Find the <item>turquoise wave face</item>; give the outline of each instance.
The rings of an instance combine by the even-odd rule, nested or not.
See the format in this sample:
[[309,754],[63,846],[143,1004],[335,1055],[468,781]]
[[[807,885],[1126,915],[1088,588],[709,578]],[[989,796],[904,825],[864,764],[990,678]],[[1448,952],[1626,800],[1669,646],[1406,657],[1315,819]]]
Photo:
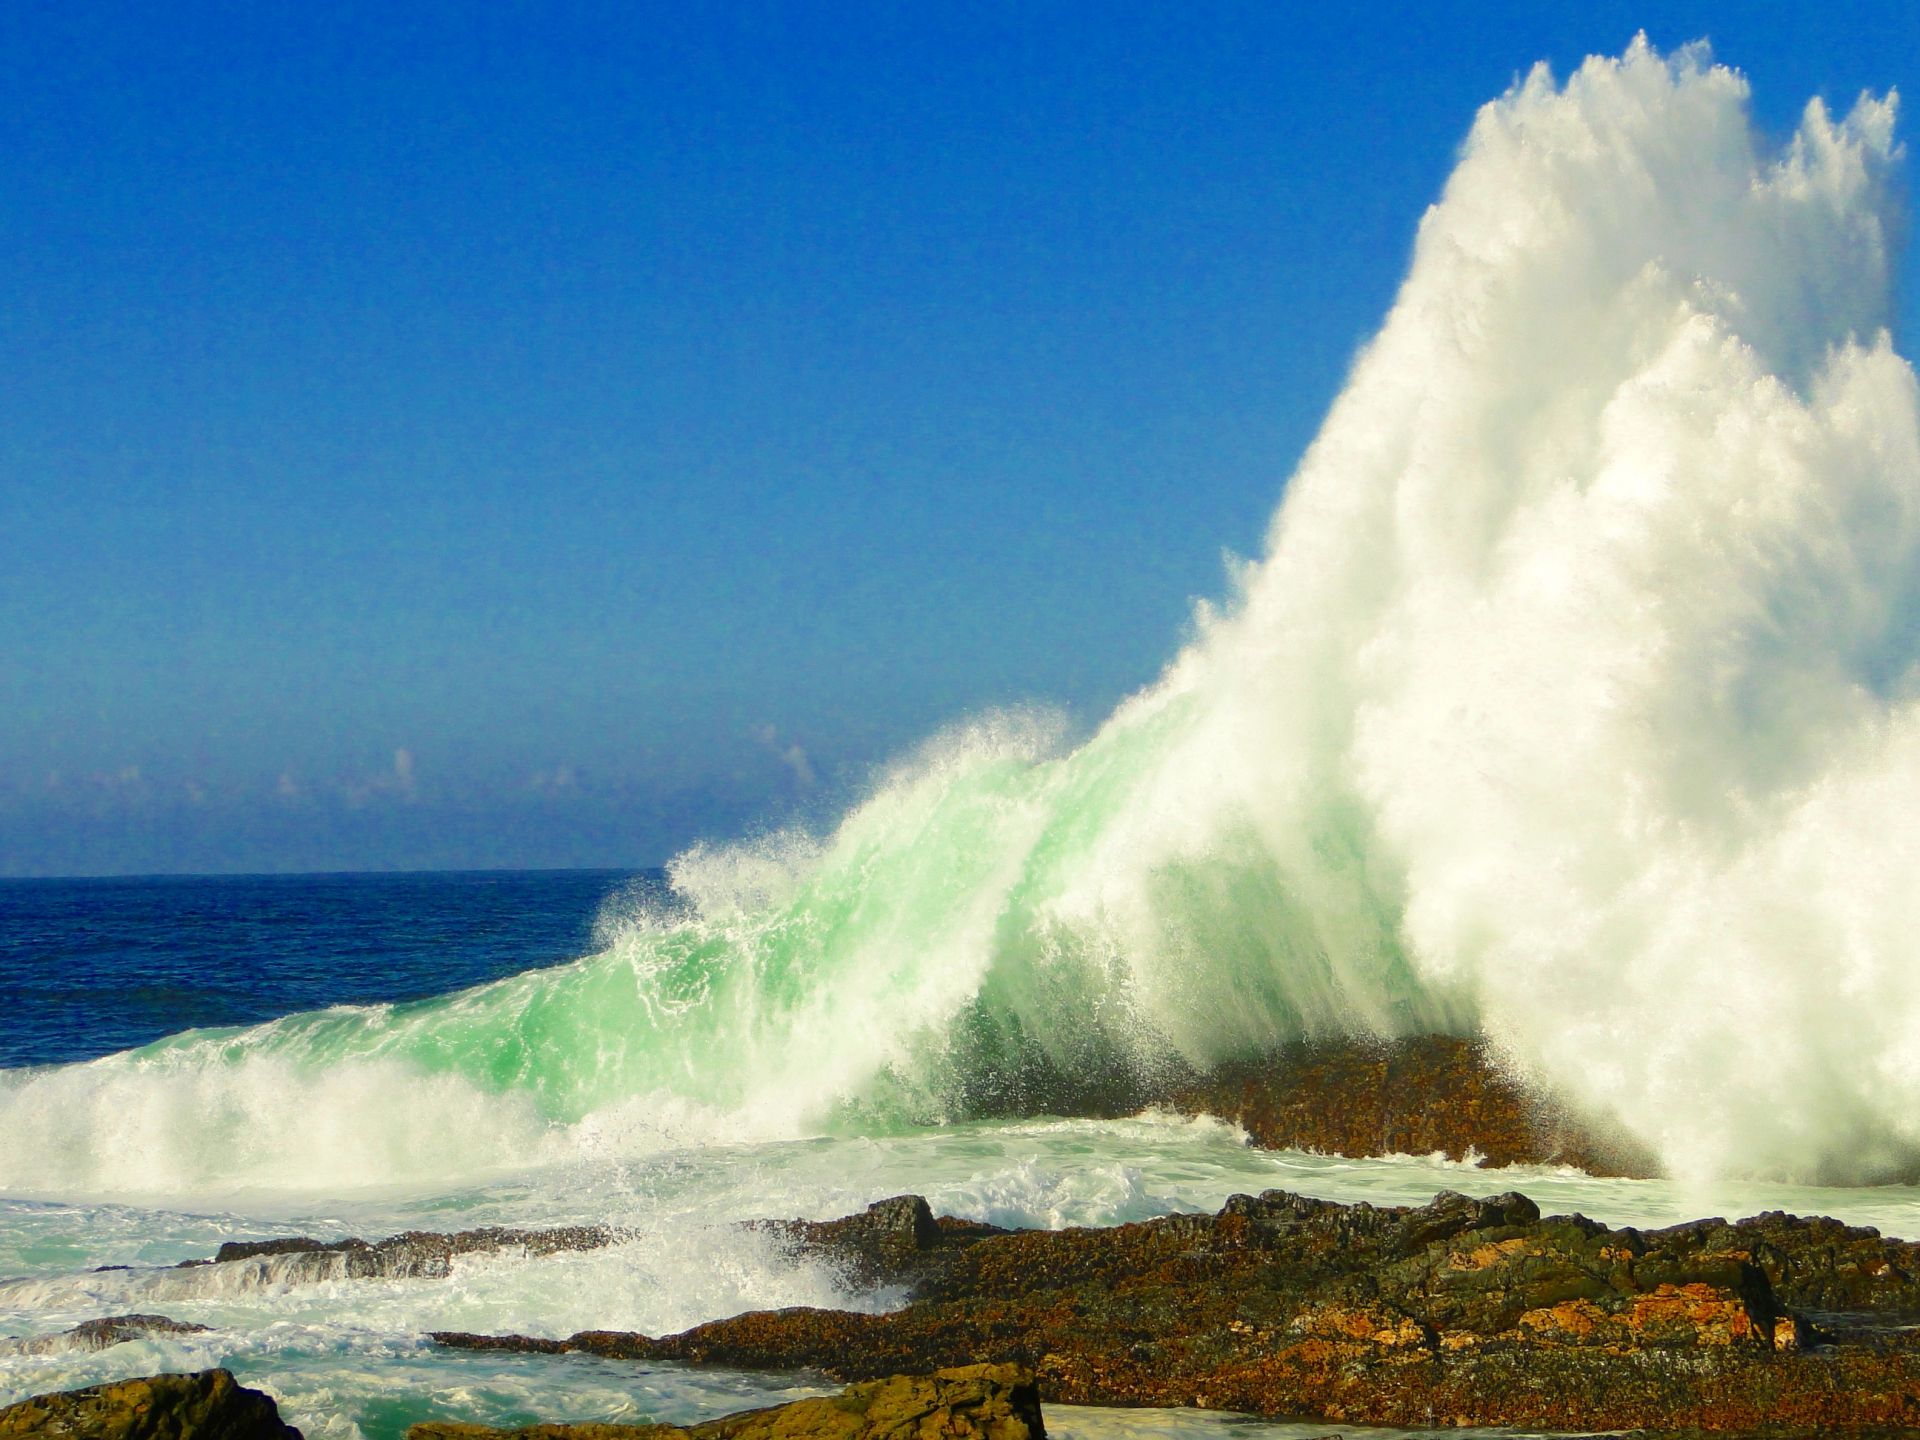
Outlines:
[[[1155,933],[1120,932],[1129,917],[1080,904],[1073,887],[1085,884],[1152,759],[1177,735],[1185,704],[1140,708],[1076,751],[1058,750],[1052,724],[1032,716],[996,717],[945,738],[894,772],[822,842],[797,834],[681,856],[670,872],[678,903],[608,917],[599,954],[415,1004],[315,1011],[247,1029],[177,1035],[127,1057],[157,1071],[276,1057],[315,1067],[380,1060],[532,1097],[545,1117],[570,1122],[631,1096],[661,1091],[722,1108],[804,1094],[816,1116],[828,1101],[857,1098],[884,1074],[895,1098],[940,1113],[986,1056],[1024,1054],[1079,1076],[1172,1054],[1205,1061],[1308,1028],[1349,1023],[1354,979],[1311,950],[1312,920],[1255,834],[1214,840],[1206,858],[1143,877]],[[1391,913],[1373,906],[1379,984],[1418,997],[1418,987],[1390,944]],[[1359,839],[1329,831],[1322,854],[1358,868]]]
[[[588,1148],[911,1125],[984,1112],[1074,1105],[1124,1109],[1137,1080],[1159,1067],[1267,1047],[1278,1036],[1368,1020],[1398,1027],[1447,1023],[1390,942],[1391,912],[1358,889],[1360,837],[1328,828],[1317,851],[1320,891],[1347,884],[1363,922],[1337,960],[1322,948],[1313,909],[1252,827],[1211,840],[1205,857],[1156,865],[1152,874],[1105,874],[1116,823],[1150,791],[1156,762],[1179,751],[1198,709],[1172,691],[1130,708],[1082,746],[1066,748],[1046,716],[991,716],[940,739],[889,774],[824,840],[796,834],[682,855],[670,870],[674,900],[605,916],[598,954],[415,1004],[324,1009],[245,1029],[188,1032],[103,1061],[0,1079],[0,1110],[29,1128],[31,1143],[0,1162],[0,1183],[16,1189],[196,1189],[206,1184],[375,1182],[560,1159]],[[107,1111],[149,1118],[136,1148],[99,1119]],[[1140,902],[1122,909],[1102,894],[1109,883]]]

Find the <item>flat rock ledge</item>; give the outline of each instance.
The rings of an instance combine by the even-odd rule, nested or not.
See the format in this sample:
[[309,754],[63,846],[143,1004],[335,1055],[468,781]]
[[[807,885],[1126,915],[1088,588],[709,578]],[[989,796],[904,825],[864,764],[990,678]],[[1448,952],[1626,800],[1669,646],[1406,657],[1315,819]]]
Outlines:
[[0,1409],[0,1440],[59,1437],[63,1440],[303,1440],[300,1431],[282,1421],[272,1397],[241,1385],[224,1368],[189,1374],[165,1374],[36,1397]]
[[182,1261],[176,1269],[245,1264],[258,1270],[262,1279],[280,1283],[376,1278],[442,1278],[449,1274],[455,1258],[469,1254],[515,1253],[537,1258],[564,1252],[604,1248],[622,1239],[620,1230],[600,1225],[579,1225],[540,1229],[489,1227],[456,1232],[408,1231],[373,1242],[355,1237],[332,1241],[296,1236],[223,1243],[212,1258]]
[[803,1400],[687,1426],[603,1424],[544,1424],[508,1429],[447,1422],[421,1422],[408,1429],[408,1440],[923,1440],[1044,1440],[1045,1430],[1033,1374],[1020,1366],[983,1364],[943,1369],[926,1376],[898,1376],[852,1385],[836,1396]]
[[1881,1433],[1920,1425],[1920,1247],[1832,1221],[1770,1214],[1735,1223],[1715,1219],[1654,1231],[1608,1227],[1580,1216],[1544,1217],[1524,1194],[1475,1199],[1445,1191],[1421,1208],[1345,1205],[1272,1191],[1231,1198],[1217,1215],[1181,1215],[1107,1229],[1001,1233],[933,1218],[920,1197],[898,1197],[841,1222],[787,1222],[790,1242],[907,1289],[906,1307],[881,1315],[805,1308],[753,1312],[664,1337],[590,1330],[564,1340],[437,1333],[439,1343],[471,1349],[563,1353],[757,1370],[814,1369],[853,1383],[980,1362],[1030,1367],[1047,1398],[1066,1403],[1204,1407],[1335,1422],[1788,1435]]

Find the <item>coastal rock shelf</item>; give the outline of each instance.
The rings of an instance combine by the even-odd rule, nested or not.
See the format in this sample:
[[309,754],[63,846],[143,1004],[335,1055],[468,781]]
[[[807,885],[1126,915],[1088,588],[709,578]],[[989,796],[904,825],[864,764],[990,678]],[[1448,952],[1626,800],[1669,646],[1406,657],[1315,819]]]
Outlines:
[[566,1353],[756,1370],[811,1368],[851,1382],[978,1362],[1031,1365],[1046,1398],[1067,1403],[1186,1406],[1397,1425],[1508,1425],[1567,1430],[1632,1428],[1786,1434],[1920,1425],[1920,1345],[1905,1326],[1920,1299],[1920,1247],[1835,1223],[1770,1214],[1735,1223],[1712,1219],[1657,1231],[1611,1228],[1578,1216],[1542,1218],[1531,1200],[1513,1192],[1481,1200],[1447,1192],[1417,1209],[1345,1205],[1275,1191],[1233,1198],[1215,1215],[1179,1215],[1110,1229],[1002,1232],[933,1217],[919,1197],[899,1197],[843,1221],[782,1226],[793,1243],[870,1281],[905,1286],[910,1302],[887,1315],[803,1308],[749,1313],[664,1337],[588,1330],[566,1340],[436,1333],[440,1344],[478,1350]]
[[[1274,1191],[1233,1197],[1215,1214],[1180,1214],[1112,1228],[1017,1230],[936,1214],[920,1195],[899,1195],[835,1220],[740,1219],[758,1262],[786,1275],[779,1251],[831,1272],[806,1297],[858,1294],[892,1313],[805,1308],[754,1311],[666,1335],[589,1329],[567,1339],[441,1332],[433,1340],[469,1352],[561,1354],[773,1374],[810,1369],[856,1387],[929,1384],[928,1376],[978,1364],[1024,1367],[1050,1402],[1222,1410],[1341,1424],[1510,1425],[1552,1431],[1633,1429],[1783,1435],[1920,1428],[1920,1246],[1835,1220],[1776,1213],[1645,1230],[1540,1214],[1533,1200],[1513,1192],[1480,1200],[1446,1192],[1422,1206],[1345,1204]],[[1160,1083],[1158,1104],[1237,1120],[1257,1145],[1357,1155],[1437,1151],[1498,1161],[1575,1162],[1608,1174],[1644,1173],[1646,1157],[1598,1141],[1567,1112],[1521,1089],[1474,1040],[1425,1035],[1390,1043],[1330,1042]],[[176,1308],[208,1300],[249,1305],[299,1287],[343,1281],[433,1282],[455,1275],[464,1256],[502,1255],[530,1261],[658,1238],[610,1225],[406,1231],[378,1240],[286,1236],[228,1241],[209,1257],[99,1279],[100,1320],[0,1344],[15,1357],[79,1355],[132,1340],[189,1337],[219,1313]],[[545,1427],[541,1436],[747,1437],[815,1433],[701,1425],[690,1428]],[[500,1434],[437,1419],[414,1440]],[[549,1333],[601,1318],[589,1303]]]

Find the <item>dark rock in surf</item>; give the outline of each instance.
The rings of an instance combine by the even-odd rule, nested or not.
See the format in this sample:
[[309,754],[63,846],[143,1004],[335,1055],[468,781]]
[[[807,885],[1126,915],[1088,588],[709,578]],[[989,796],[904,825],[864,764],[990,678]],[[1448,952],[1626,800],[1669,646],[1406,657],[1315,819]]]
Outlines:
[[324,1242],[308,1237],[279,1237],[257,1241],[231,1241],[222,1243],[211,1261],[182,1262],[183,1266],[199,1263],[224,1263],[264,1256],[316,1252],[334,1253],[349,1249],[370,1249],[369,1243],[358,1239]]
[[953,1440],[1044,1440],[1045,1432],[1037,1387],[1031,1372],[1013,1365],[975,1365],[940,1370],[930,1375],[893,1377],[851,1385],[838,1395],[797,1401],[686,1426],[602,1424],[538,1425],[504,1429],[441,1421],[420,1422],[408,1430],[408,1440],[910,1440],[914,1437],[949,1437]]
[[1853,1227],[1827,1217],[1800,1217],[1775,1211],[1728,1224],[1723,1221],[1702,1221],[1669,1233],[1694,1232],[1701,1249],[1745,1254],[1766,1273],[1771,1284],[1789,1305],[1823,1316],[1836,1323],[1920,1324],[1920,1243],[1884,1238],[1872,1227]]
[[460,1331],[432,1331],[427,1337],[434,1342],[453,1348],[482,1352],[488,1351],[548,1355],[568,1354],[580,1347],[575,1344],[584,1334],[624,1335],[632,1332],[579,1332],[567,1339],[542,1338],[514,1334],[494,1335]]
[[165,1374],[35,1397],[0,1409],[0,1440],[30,1437],[67,1437],[71,1440],[301,1440],[301,1432],[280,1419],[275,1401],[263,1392],[240,1386],[228,1370],[216,1369],[190,1374]]
[[783,1220],[747,1222],[748,1227],[780,1236],[796,1255],[829,1260],[855,1288],[874,1289],[884,1286],[916,1287],[942,1271],[951,1259],[982,1238],[1010,1233],[996,1226],[948,1217],[935,1218],[923,1196],[901,1195],[873,1203],[862,1213],[828,1221]]
[[0,1340],[0,1354],[18,1354],[39,1355],[100,1350],[125,1342],[157,1335],[182,1335],[208,1332],[209,1327],[154,1314],[129,1314],[86,1321],[59,1334],[10,1341]]

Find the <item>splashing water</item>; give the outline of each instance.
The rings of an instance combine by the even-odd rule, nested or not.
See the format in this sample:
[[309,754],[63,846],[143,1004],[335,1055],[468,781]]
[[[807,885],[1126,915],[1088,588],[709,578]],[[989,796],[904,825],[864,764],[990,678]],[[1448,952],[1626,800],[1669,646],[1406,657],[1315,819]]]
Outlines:
[[1642,1138],[1679,1177],[1875,1178],[1920,1159],[1920,818],[1920,403],[1887,333],[1894,101],[1864,98],[1838,122],[1816,100],[1784,152],[1762,153],[1741,79],[1695,47],[1663,59],[1643,41],[1556,84],[1543,68],[1480,114],[1419,238],[1404,288],[1288,487],[1267,547],[1163,676],[1076,747],[1042,714],[977,718],[898,766],[829,834],[690,851],[670,868],[679,904],[611,924],[601,954],[425,1003],[307,1013],[244,1031],[196,1032],[89,1064],[0,1075],[0,1187],[29,1194],[402,1183],[697,1137],[752,1139],[958,1113],[1034,1071],[1095,1087],[1177,1060],[1204,1064],[1310,1034],[1483,1030],[1521,1072]]

